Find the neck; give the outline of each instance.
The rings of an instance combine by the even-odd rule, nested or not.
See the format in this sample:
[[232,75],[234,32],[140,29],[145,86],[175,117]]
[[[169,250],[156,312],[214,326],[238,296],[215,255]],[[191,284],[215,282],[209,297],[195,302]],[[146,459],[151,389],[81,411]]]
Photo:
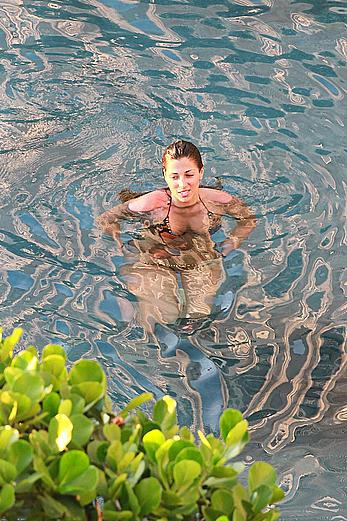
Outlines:
[[192,203],[186,204],[179,201],[172,201],[172,205],[179,208],[191,208],[200,203],[200,199],[198,197],[198,200]]

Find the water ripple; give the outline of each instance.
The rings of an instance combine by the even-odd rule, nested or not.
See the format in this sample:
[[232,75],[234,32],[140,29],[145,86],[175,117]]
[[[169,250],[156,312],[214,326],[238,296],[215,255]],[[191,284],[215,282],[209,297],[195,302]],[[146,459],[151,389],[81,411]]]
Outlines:
[[[241,0],[204,3],[180,0],[151,3],[101,0],[74,0],[68,4],[37,0],[19,3],[4,0],[0,8],[0,46],[2,53],[0,88],[0,321],[7,329],[22,324],[30,333],[30,341],[42,345],[50,341],[63,343],[72,362],[80,357],[98,358],[109,376],[111,396],[121,406],[138,392],[169,393],[179,400],[179,418],[196,429],[217,430],[219,413],[225,406],[240,407],[251,422],[253,438],[246,460],[267,459],[277,466],[287,495],[283,511],[286,520],[344,519],[344,486],[346,419],[346,203],[344,123],[346,38],[344,33],[345,9],[341,2],[286,2],[282,0]],[[255,209],[258,219],[258,229],[235,256],[225,262],[228,279],[217,297],[220,309],[207,324],[197,323],[191,332],[188,324],[161,330],[154,344],[131,318],[136,299],[123,282],[120,274],[121,258],[116,255],[113,243],[95,228],[95,217],[118,202],[116,193],[126,187],[146,191],[162,184],[160,163],[163,146],[180,136],[199,143],[205,157],[207,183],[221,182],[226,190],[242,198]],[[136,232],[131,224],[124,232],[128,241]]]

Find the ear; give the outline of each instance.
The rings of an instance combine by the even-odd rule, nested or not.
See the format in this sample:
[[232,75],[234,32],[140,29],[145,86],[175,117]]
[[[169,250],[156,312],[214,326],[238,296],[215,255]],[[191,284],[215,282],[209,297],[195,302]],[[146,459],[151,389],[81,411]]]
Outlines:
[[201,180],[204,174],[204,167],[202,167],[199,173],[200,179]]

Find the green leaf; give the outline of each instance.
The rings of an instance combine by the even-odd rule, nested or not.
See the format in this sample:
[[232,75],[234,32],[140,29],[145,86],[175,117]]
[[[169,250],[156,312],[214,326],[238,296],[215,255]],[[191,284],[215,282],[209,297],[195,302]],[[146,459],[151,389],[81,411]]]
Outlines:
[[2,342],[2,344],[0,352],[0,359],[1,361],[5,361],[12,357],[14,347],[16,346],[20,339],[24,331],[20,328],[15,328],[12,333],[12,334],[6,337]]
[[195,461],[189,460],[182,460],[174,465],[173,470],[173,475],[175,484],[178,490],[181,494],[191,486],[201,473],[201,465]]
[[22,370],[31,371],[36,371],[38,366],[38,360],[37,356],[33,353],[27,350],[25,350],[18,353],[18,354],[12,361],[11,366]]
[[204,483],[204,485],[212,489],[224,488],[228,488],[231,489],[236,483],[236,478],[221,478],[209,477]]
[[94,425],[93,421],[82,414],[72,414],[70,419],[73,425],[72,437],[71,442],[77,446],[81,447],[88,443],[92,434],[94,430]]
[[13,385],[16,378],[17,378],[23,374],[23,371],[24,370],[9,366],[4,369],[4,376],[6,381],[8,385],[7,387],[11,390]]
[[87,451],[89,457],[92,462],[95,463],[99,464],[103,463],[106,457],[107,451],[110,444],[108,442],[104,441],[96,440],[94,440],[88,444]]
[[226,442],[227,448],[225,452],[224,456],[227,460],[232,458],[238,455],[242,450],[249,440],[248,427],[248,422],[245,420],[240,421],[235,427],[230,430],[227,436]]
[[269,464],[265,462],[256,462],[249,468],[248,484],[250,491],[253,492],[262,485],[266,485],[270,487],[275,486],[276,478],[276,472],[274,468]]
[[143,393],[131,400],[128,404],[119,414],[120,416],[125,417],[126,417],[129,411],[134,409],[140,406],[144,403],[153,399],[153,394],[151,393]]
[[108,492],[107,481],[106,476],[104,471],[100,469],[98,469],[98,480],[97,491],[97,496],[102,496],[103,498],[108,497]]
[[187,441],[194,442],[194,437],[192,433],[189,429],[188,427],[184,426],[179,430],[179,434],[181,439]]
[[38,495],[38,499],[41,504],[44,511],[48,519],[62,519],[67,517],[65,516],[70,514],[66,506],[62,503],[48,494]]
[[66,360],[66,353],[63,347],[59,345],[53,344],[48,344],[43,348],[42,355],[42,360],[44,360],[48,357],[52,355],[58,355],[62,357]]
[[38,472],[34,472],[34,473],[23,479],[18,481],[16,481],[16,491],[18,494],[22,494],[30,492],[32,489],[34,484],[40,479],[42,475]]
[[221,512],[224,514],[230,515],[232,512],[234,507],[234,503],[232,494],[229,490],[223,489],[218,489],[212,493],[211,502],[212,508]]
[[222,437],[226,442],[229,431],[234,428],[237,424],[243,420],[243,417],[241,412],[235,409],[226,409],[223,413],[220,418],[220,431]]
[[60,403],[60,398],[59,394],[55,392],[50,392],[43,400],[42,405],[43,411],[47,413],[47,417],[46,417],[45,421],[48,421],[55,416],[58,412],[59,407]]
[[[13,383],[12,390],[19,393],[23,394],[27,396],[31,399],[33,403],[39,402],[43,396],[44,390],[44,383],[42,377],[37,374],[27,373],[23,373],[16,378]],[[5,374],[7,370],[6,368]]]
[[233,514],[232,521],[247,521],[247,515],[244,511],[243,509],[238,508],[234,510]]
[[229,521],[229,518],[227,516],[223,515],[221,516],[220,516],[215,520],[218,521]]
[[171,490],[163,490],[162,495],[162,505],[169,509],[176,508],[181,504],[181,496]]
[[117,468],[119,472],[123,472],[127,470],[132,461],[134,460],[136,453],[132,451],[127,451],[122,457],[118,463]]
[[1,514],[12,508],[15,502],[15,493],[13,485],[9,484],[5,483],[7,484],[4,484],[0,491],[0,514]]
[[29,442],[22,440],[17,440],[9,447],[7,460],[15,466],[17,471],[17,475],[19,475],[28,467],[32,460],[33,456],[33,450]]
[[110,424],[105,424],[103,428],[103,433],[107,440],[111,442],[114,441],[120,441],[121,439],[121,430],[119,426],[115,424],[109,423]]
[[160,446],[165,442],[165,437],[163,433],[158,429],[154,429],[145,434],[143,438],[143,444],[146,452],[149,457],[152,461],[156,461],[155,453]]
[[176,423],[177,418],[176,415],[176,401],[172,398],[168,396],[164,396],[164,397],[157,401],[154,407],[153,412],[153,420],[160,425],[161,429],[165,432],[170,430]]
[[228,517],[226,516],[221,516],[220,511],[218,510],[216,510],[210,507],[202,507],[202,511],[204,520],[207,521],[217,521],[217,519],[224,518],[228,521],[229,521]]
[[249,500],[248,493],[246,489],[240,484],[238,484],[233,487],[232,492],[235,508],[232,520],[235,521],[247,521],[247,514],[244,507],[244,502]]
[[93,489],[89,489],[82,492],[79,492],[78,497],[79,504],[82,506],[85,506],[92,503],[96,497],[97,493],[95,488]]
[[19,431],[13,428],[8,425],[5,426],[0,428],[0,458],[3,458],[7,452],[8,449],[11,445],[13,443],[19,439]]
[[0,485],[5,485],[3,484],[8,483],[14,480],[17,474],[17,471],[15,466],[11,463],[3,459],[0,459]]
[[84,399],[86,404],[85,409],[86,410],[90,409],[93,405],[103,397],[105,393],[105,386],[97,382],[84,382],[77,385],[72,386],[72,392],[80,395]]
[[285,494],[283,490],[279,487],[275,485],[272,488],[272,496],[270,502],[270,504],[273,504],[278,502],[282,500],[285,496]]
[[240,473],[232,467],[230,466],[216,466],[211,469],[210,474],[212,476],[218,478],[234,478]]
[[71,400],[67,399],[62,399],[59,405],[58,412],[59,414],[63,414],[69,417],[71,414],[72,408],[72,404]]
[[[65,483],[58,486],[58,490],[60,494],[75,495],[85,494],[89,493],[90,501],[94,500],[96,496],[96,489],[98,482],[98,470],[95,466],[90,465],[84,472],[70,481]],[[94,495],[94,497],[90,496]]]
[[[145,461],[141,460],[137,465],[136,470],[132,468],[131,469],[132,475],[129,476],[128,479],[129,484],[133,487],[135,486],[143,474],[145,470],[146,466]],[[131,466],[132,467],[135,461],[136,460],[138,460],[139,456],[144,456],[141,452],[135,459],[132,463]]]
[[109,497],[113,498],[119,496],[119,491],[121,487],[126,480],[127,479],[127,475],[128,474],[124,473],[119,475],[111,482],[108,492]]
[[84,411],[85,405],[85,401],[81,395],[75,393],[71,393],[69,397],[72,403],[72,409],[71,414],[82,414]]
[[209,450],[210,449],[212,448],[208,440],[202,431],[198,430],[198,435],[201,441],[202,445],[206,446]]
[[44,460],[49,456],[56,452],[55,450],[53,451],[49,444],[48,436],[48,432],[44,430],[38,430],[40,431],[33,430],[29,436],[29,440],[34,450],[34,453],[41,457]]
[[123,456],[123,447],[121,442],[116,440],[112,442],[111,443],[107,450],[106,459],[106,463],[113,471],[117,471],[119,462]]
[[230,466],[214,466],[210,472],[210,477],[205,481],[204,485],[210,488],[225,488],[229,489],[233,487],[236,482],[236,478],[238,473],[235,469]]
[[189,447],[182,450],[181,450],[177,456],[175,461],[176,463],[183,460],[193,460],[197,462],[202,466],[204,464],[202,455],[198,448],[194,447]]
[[251,498],[252,508],[255,513],[259,513],[267,506],[268,506],[272,496],[272,491],[270,487],[266,485],[260,485],[252,494]]
[[56,486],[44,462],[41,457],[34,455],[33,462],[34,470],[40,475],[42,480],[48,488],[49,488],[54,491],[56,490]]
[[32,400],[27,396],[25,394],[11,391],[3,391],[0,396],[0,401],[8,407],[9,414],[8,417],[8,422],[12,423],[13,422],[23,420],[32,416],[40,409],[37,404],[33,406]]
[[115,510],[115,506],[112,501],[108,501],[104,503],[103,514],[103,520],[106,521],[129,521],[133,519],[133,512],[125,510],[119,511]]
[[59,468],[59,472],[58,479],[60,484],[63,485],[71,481],[83,473],[89,466],[89,459],[87,455],[83,451],[77,450],[71,450],[68,452],[64,453],[60,461]]
[[95,382],[99,382],[102,386],[105,391],[106,387],[106,377],[104,372],[100,365],[96,362],[91,360],[78,360],[73,366],[70,372],[69,376],[69,380],[71,385],[78,385],[84,383]]
[[67,370],[65,366],[65,357],[55,354],[53,354],[46,357],[43,361],[41,365],[41,371],[53,376],[53,380],[51,377],[50,380],[54,386],[54,390],[58,390],[59,386],[59,383],[67,378]]
[[190,448],[196,448],[193,442],[185,440],[179,439],[180,440],[175,440],[171,445],[168,452],[169,457],[170,461],[171,461],[175,460],[177,456],[183,449]]
[[242,420],[234,427],[230,430],[226,438],[226,444],[229,445],[239,444],[244,438],[248,428],[248,424],[247,420]]
[[140,507],[140,515],[145,516],[152,512],[160,505],[162,493],[162,488],[158,480],[154,477],[150,477],[142,480],[135,486],[135,493],[137,497]]
[[70,419],[64,414],[58,414],[53,418],[51,419],[48,427],[49,441],[52,448],[56,449],[60,452],[64,450],[71,440],[72,436],[73,425]]
[[119,499],[122,509],[127,510],[131,510],[136,517],[140,511],[140,506],[137,497],[132,489],[126,481],[122,485],[120,494]]

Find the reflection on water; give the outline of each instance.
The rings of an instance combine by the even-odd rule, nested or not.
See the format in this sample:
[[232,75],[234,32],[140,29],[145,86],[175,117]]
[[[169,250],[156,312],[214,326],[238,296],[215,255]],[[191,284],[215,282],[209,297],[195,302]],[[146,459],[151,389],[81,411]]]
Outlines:
[[[164,2],[74,0],[70,2],[6,1],[0,5],[1,91],[0,124],[0,322],[8,329],[20,324],[30,331],[30,341],[42,345],[51,340],[65,344],[71,361],[81,357],[98,358],[107,370],[113,398],[121,405],[139,391],[150,390],[157,396],[167,392],[179,399],[180,421],[214,431],[219,413],[225,405],[240,407],[251,422],[254,438],[246,459],[268,458],[280,471],[282,482],[288,493],[283,509],[283,520],[347,520],[344,486],[346,463],[346,285],[345,264],[346,230],[344,163],[344,106],[347,41],[344,30],[346,7],[342,1],[222,0],[217,3],[189,2]],[[208,183],[219,177],[225,189],[245,200],[258,214],[258,228],[226,267],[229,282],[216,296],[220,308],[229,289],[235,294],[232,307],[205,325],[158,328],[155,342],[147,342],[140,326],[125,320],[116,302],[135,302],[119,276],[122,259],[116,256],[112,241],[101,235],[94,225],[96,216],[117,203],[116,193],[124,187],[148,191],[159,184],[161,149],[178,136],[189,138],[201,146],[205,158]]]

